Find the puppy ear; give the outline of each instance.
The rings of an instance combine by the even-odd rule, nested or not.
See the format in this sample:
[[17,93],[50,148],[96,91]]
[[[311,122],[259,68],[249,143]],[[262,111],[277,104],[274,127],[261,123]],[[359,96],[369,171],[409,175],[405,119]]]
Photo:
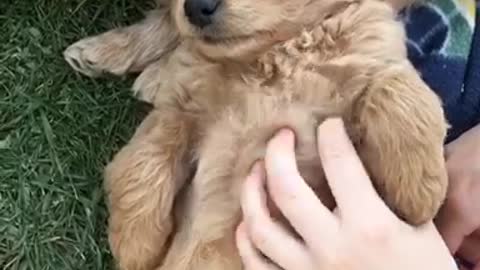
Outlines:
[[376,70],[378,70],[380,65],[377,61],[366,59],[363,57],[353,55],[351,56],[346,56],[326,63],[318,66],[316,70],[331,81],[335,85],[340,95],[354,99],[364,89],[368,86],[368,84]]
[[302,22],[309,24],[315,22],[321,21],[330,17],[334,14],[338,14],[339,11],[344,9],[356,0],[323,0],[321,1],[308,1],[308,3],[305,7],[305,12],[301,13],[297,19]]

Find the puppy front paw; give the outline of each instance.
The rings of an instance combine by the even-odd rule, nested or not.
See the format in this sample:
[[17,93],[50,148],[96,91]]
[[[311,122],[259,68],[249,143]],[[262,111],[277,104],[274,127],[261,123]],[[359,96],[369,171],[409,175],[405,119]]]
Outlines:
[[125,74],[129,68],[133,60],[132,52],[129,49],[129,40],[127,36],[123,37],[120,33],[116,34],[112,33],[106,33],[102,35],[86,38],[76,42],[68,47],[63,53],[65,59],[73,69],[89,77],[97,77],[107,73],[118,75]]
[[416,179],[419,181],[412,182],[410,187],[405,186],[396,191],[389,194],[388,199],[394,207],[398,215],[408,223],[414,225],[421,225],[429,221],[433,220],[443,203],[445,198],[448,183],[446,174],[445,176],[439,171],[436,175],[430,174],[432,175],[425,174],[423,179]]

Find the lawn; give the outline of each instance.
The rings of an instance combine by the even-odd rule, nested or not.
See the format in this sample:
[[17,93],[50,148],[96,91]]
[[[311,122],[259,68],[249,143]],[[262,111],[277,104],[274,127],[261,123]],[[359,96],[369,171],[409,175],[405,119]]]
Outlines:
[[151,4],[146,1],[106,0],[0,0],[0,270],[45,269],[113,269],[105,231],[107,214],[102,186],[102,173],[104,166],[112,156],[129,138],[142,115],[139,104],[132,98],[129,89],[133,78],[116,78],[90,79],[74,73],[62,58],[62,52],[67,45],[83,37],[138,20]]

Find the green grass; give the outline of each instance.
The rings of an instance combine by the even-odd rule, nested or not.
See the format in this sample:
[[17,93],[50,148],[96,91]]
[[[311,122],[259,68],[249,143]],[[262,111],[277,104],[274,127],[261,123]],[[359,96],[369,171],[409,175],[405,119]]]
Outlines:
[[74,73],[62,58],[62,52],[67,45],[83,37],[140,19],[149,5],[145,0],[0,0],[0,270],[19,269],[112,269],[112,262],[106,238],[105,228],[107,215],[102,186],[102,173],[104,166],[112,156],[130,137],[141,117],[138,103],[130,96],[131,79],[90,79]]

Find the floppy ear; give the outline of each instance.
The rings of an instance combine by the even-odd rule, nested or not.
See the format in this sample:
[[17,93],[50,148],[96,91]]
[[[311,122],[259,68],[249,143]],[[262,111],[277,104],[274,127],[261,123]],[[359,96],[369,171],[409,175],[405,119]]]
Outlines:
[[151,63],[157,60],[175,49],[179,42],[179,36],[170,14],[170,6],[167,1],[161,0],[157,9],[151,11],[143,21],[126,27],[114,29],[99,35],[83,39],[71,45],[65,50],[64,55],[67,62],[76,70],[88,76],[95,77],[107,73],[121,75],[132,72],[140,72]]
[[[336,108],[330,108],[331,111],[341,112],[351,105],[368,86],[371,81],[373,76],[380,66],[378,61],[366,59],[364,57],[354,56],[347,56],[313,67],[315,71],[323,76],[335,90],[334,92],[338,96],[340,103],[334,105]],[[337,107],[342,104],[343,108]]]

